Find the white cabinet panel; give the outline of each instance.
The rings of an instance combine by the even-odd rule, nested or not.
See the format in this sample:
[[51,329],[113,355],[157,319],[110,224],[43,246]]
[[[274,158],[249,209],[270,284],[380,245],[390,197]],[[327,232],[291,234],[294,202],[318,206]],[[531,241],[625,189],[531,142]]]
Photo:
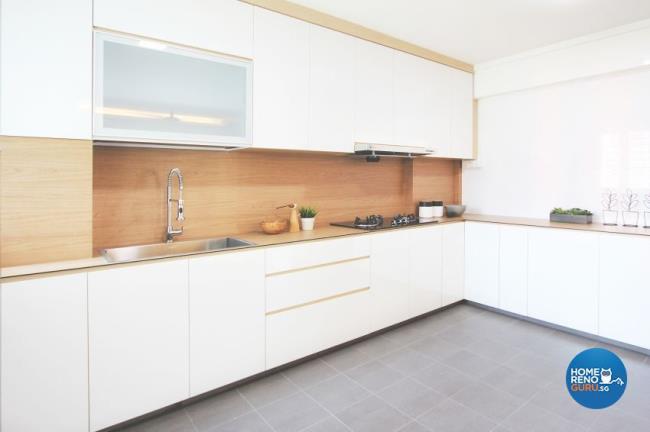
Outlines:
[[92,430],[97,430],[166,406],[187,398],[189,394],[189,374],[188,263],[186,259],[91,272],[88,277],[89,357],[90,397],[90,425]]
[[271,274],[330,263],[370,256],[370,239],[366,236],[361,235],[342,238],[316,241],[270,248],[266,249],[266,273]]
[[252,140],[252,62],[170,45],[166,45],[146,39],[103,32],[95,32],[93,135],[96,140],[111,141],[201,145],[250,145]]
[[409,317],[409,235],[408,230],[401,230],[384,233],[372,234],[371,245],[371,292],[373,300],[372,314],[373,312],[372,330],[377,330],[405,320]]
[[309,131],[308,150],[343,152],[353,152],[354,148],[354,57],[357,40],[351,36],[311,24],[310,29],[309,106]]
[[599,316],[599,335],[648,349],[650,348],[650,292],[648,285],[650,278],[650,269],[648,265],[648,257],[650,253],[650,238],[639,236],[600,234],[600,293]]
[[254,146],[262,148],[293,149],[304,149],[308,142],[309,106],[309,23],[260,8],[255,8],[254,15]]
[[443,225],[443,289],[442,302],[443,306],[462,300],[464,297],[464,268],[465,254],[464,250],[465,246],[465,223],[451,223]]
[[598,234],[594,233],[560,229],[539,228],[529,230],[528,287],[528,314],[532,317],[585,332],[596,334],[598,317]]
[[263,371],[265,367],[265,325],[264,250],[230,253],[189,259],[190,334],[190,396],[194,396],[236,381]]
[[63,0],[55,2],[43,0],[2,0],[2,13],[0,17],[0,119],[0,135],[87,139],[91,139],[92,51],[92,2],[88,0]]
[[253,22],[253,7],[243,2],[232,0],[192,0],[180,2],[175,0],[94,0],[94,26],[115,30],[209,50],[251,58],[252,54]]
[[372,306],[370,292],[366,290],[278,313],[267,316],[267,369],[275,367],[362,336],[370,332],[369,325],[369,314]]
[[268,276],[266,280],[267,299],[266,304],[266,311],[271,312],[343,294],[349,292],[370,287],[370,261],[368,257],[354,260],[285,273]]
[[44,431],[61,432],[79,432],[88,430],[88,363],[87,304],[86,273],[1,284],[1,409],[2,413],[1,430],[7,432]]
[[495,224],[471,222],[466,222],[465,227],[465,298],[475,302],[494,307],[498,307],[499,301],[499,226]]
[[528,248],[528,228],[522,227],[504,225],[500,225],[499,232],[499,300],[498,308],[522,315],[527,315],[527,303],[528,299],[527,292]]
[[355,142],[393,144],[393,116],[394,112],[393,87],[393,77],[394,51],[386,47],[358,39],[355,56],[356,60],[355,75]]
[[452,70],[448,67],[438,63],[429,62],[428,67],[429,71],[428,74],[431,85],[431,91],[430,102],[432,105],[432,114],[429,120],[432,130],[432,141],[431,145],[434,150],[433,157],[452,157],[451,150],[451,98],[453,89],[450,83]]
[[420,227],[409,230],[409,260],[410,264],[409,279],[409,316],[417,316],[442,307],[442,235],[443,229],[437,225],[432,227]]
[[450,153],[452,157],[467,159],[473,158],[473,75],[463,71],[451,69],[451,87],[452,91],[451,106],[451,146]]
[[394,144],[431,147],[433,140],[433,133],[432,122],[434,121],[433,82],[429,66],[431,62],[419,57],[399,51],[395,51],[393,88],[394,94]]

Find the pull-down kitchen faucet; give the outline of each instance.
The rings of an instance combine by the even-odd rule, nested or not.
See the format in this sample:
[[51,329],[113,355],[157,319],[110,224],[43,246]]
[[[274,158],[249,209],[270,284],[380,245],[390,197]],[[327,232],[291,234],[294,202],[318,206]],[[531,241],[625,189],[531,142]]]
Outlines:
[[[184,213],[183,188],[183,178],[179,168],[174,168],[168,173],[167,190],[167,222],[166,239],[167,243],[171,243],[175,235],[179,235],[183,233],[183,227],[181,226],[179,230],[174,230],[172,223],[172,203],[177,202],[177,211],[176,220],[180,222],[184,221],[185,218]],[[172,191],[173,177],[178,176],[179,190],[178,199],[173,199]]]

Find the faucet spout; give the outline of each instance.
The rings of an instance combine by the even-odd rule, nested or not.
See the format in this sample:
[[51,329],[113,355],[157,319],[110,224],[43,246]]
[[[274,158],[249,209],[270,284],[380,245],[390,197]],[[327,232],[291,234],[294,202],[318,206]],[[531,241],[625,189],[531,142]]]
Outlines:
[[[177,209],[176,220],[180,222],[185,220],[183,193],[184,186],[182,173],[179,168],[174,168],[168,173],[167,190],[167,219],[166,242],[171,243],[175,235],[179,235],[183,233],[183,229],[182,225],[179,229],[174,229],[172,221],[172,203],[177,202]],[[173,199],[173,178],[178,177],[178,199]]]

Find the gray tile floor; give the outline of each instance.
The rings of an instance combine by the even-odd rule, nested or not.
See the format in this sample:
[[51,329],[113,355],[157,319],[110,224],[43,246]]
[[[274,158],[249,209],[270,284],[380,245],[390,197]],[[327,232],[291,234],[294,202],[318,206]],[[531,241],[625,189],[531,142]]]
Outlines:
[[480,431],[645,431],[650,431],[650,358],[637,353],[607,346],[621,356],[628,370],[628,386],[623,398],[613,407],[596,411],[581,407],[571,399],[564,386],[564,374],[570,360],[580,351],[591,346],[604,346],[593,341],[467,305],[462,304],[418,321],[264,378],[126,429],[130,432],[288,432],[293,431],[318,432],[357,431],[361,432]]

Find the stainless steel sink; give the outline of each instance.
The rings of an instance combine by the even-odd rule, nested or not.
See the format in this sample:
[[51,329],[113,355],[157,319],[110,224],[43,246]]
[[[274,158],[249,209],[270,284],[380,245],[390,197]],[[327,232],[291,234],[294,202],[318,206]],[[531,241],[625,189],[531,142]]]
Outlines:
[[174,242],[132,246],[128,247],[112,248],[102,250],[102,255],[110,262],[126,262],[174,256],[186,255],[252,246],[256,244],[239,239],[228,237],[223,238]]

